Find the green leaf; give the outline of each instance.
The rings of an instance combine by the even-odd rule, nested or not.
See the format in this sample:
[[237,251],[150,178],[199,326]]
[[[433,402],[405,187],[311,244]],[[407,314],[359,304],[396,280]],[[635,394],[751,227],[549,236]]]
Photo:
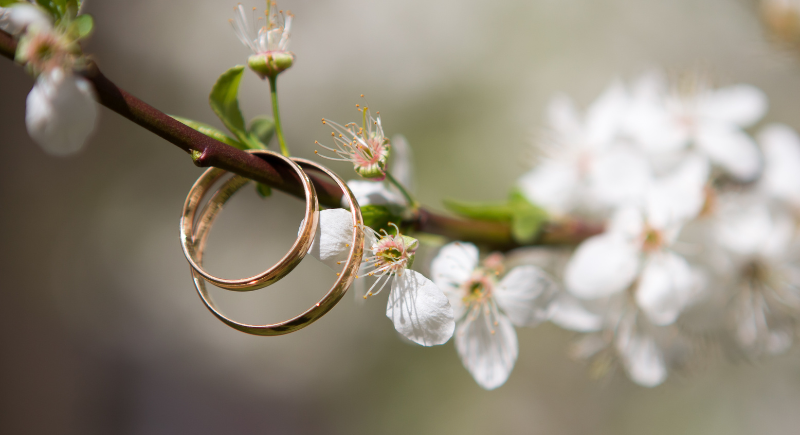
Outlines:
[[363,219],[365,225],[377,231],[381,229],[389,229],[389,223],[399,221],[399,217],[391,213],[388,207],[380,205],[365,205],[360,207]]
[[19,2],[18,0],[0,0],[0,7],[7,7]]
[[231,138],[221,131],[207,124],[176,116],[172,116],[173,118],[186,125],[204,134],[228,145],[244,150],[248,148],[245,145]]
[[259,195],[263,198],[267,198],[272,195],[272,189],[268,186],[260,183],[256,183],[256,190]]
[[513,209],[509,204],[503,203],[489,203],[465,202],[447,199],[449,200],[444,200],[444,204],[447,209],[456,214],[465,217],[473,219],[495,221],[508,221],[512,219]]
[[268,116],[258,116],[260,117],[253,118],[250,123],[249,132],[251,136],[256,138],[263,146],[263,148],[267,148],[275,132],[275,124],[273,118]]
[[82,39],[88,37],[91,33],[93,29],[94,25],[94,21],[91,15],[79,15],[75,20],[70,23],[69,28],[69,32],[73,34],[78,39]]
[[511,223],[512,237],[519,243],[528,243],[533,241],[539,233],[543,225],[547,220],[547,214],[537,212],[530,210],[517,210],[513,215]]
[[239,107],[238,96],[238,90],[244,70],[244,65],[238,65],[231,68],[221,75],[213,87],[209,99],[211,108],[229,130],[235,135],[238,140],[249,148],[262,148],[260,141],[246,130],[244,118]]
[[510,195],[507,203],[478,203],[444,200],[445,208],[463,217],[480,220],[509,222],[511,224],[512,236],[518,243],[527,243],[533,241],[548,218],[548,214],[541,208],[529,202],[520,192],[515,190]]
[[509,204],[513,209],[511,226],[512,232],[512,237],[519,243],[527,243],[533,241],[536,237],[549,216],[545,210],[529,202],[521,192],[515,190],[511,192],[509,199]]

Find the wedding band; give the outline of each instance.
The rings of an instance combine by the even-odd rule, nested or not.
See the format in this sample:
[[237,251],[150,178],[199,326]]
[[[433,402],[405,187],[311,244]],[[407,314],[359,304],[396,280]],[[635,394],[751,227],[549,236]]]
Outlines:
[[[293,270],[302,260],[310,248],[315,236],[319,217],[319,204],[314,187],[307,175],[292,159],[268,150],[251,150],[250,152],[262,158],[268,157],[279,160],[290,167],[297,175],[303,187],[306,200],[304,218],[298,237],[288,253],[276,264],[262,273],[244,279],[223,279],[210,274],[203,268],[194,241],[195,225],[200,226],[205,225],[210,226],[213,222],[203,223],[204,219],[214,219],[219,210],[213,213],[205,213],[196,224],[195,218],[200,201],[208,192],[213,184],[223,177],[227,171],[216,168],[211,168],[204,172],[191,188],[184,205],[180,223],[180,237],[183,251],[192,268],[201,276],[218,287],[238,291],[251,291],[268,286],[282,278]],[[247,178],[236,175],[228,181],[223,189],[228,196],[226,200],[241,187],[250,182]],[[220,209],[224,201],[213,203],[209,201],[206,208],[214,204]]]
[[[296,317],[279,323],[256,325],[238,322],[222,314],[216,306],[205,285],[206,278],[196,268],[192,268],[193,281],[201,299],[211,313],[224,323],[233,328],[246,333],[263,336],[271,336],[287,334],[306,327],[327,313],[344,295],[356,277],[362,260],[364,239],[363,222],[360,209],[354,195],[343,180],[330,170],[312,161],[298,158],[293,160],[303,168],[315,169],[329,176],[342,190],[349,204],[353,220],[353,236],[348,256],[343,269],[332,287],[315,305]],[[191,240],[195,248],[197,264],[201,264],[207,238],[212,222],[226,201],[240,188],[244,185],[232,178],[214,194],[203,210]]]

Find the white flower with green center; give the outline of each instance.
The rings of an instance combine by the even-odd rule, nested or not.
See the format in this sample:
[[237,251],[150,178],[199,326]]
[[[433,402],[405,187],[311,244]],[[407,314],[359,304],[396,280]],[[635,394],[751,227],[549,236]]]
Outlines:
[[515,267],[501,279],[497,279],[502,270],[502,257],[498,254],[492,255],[479,264],[477,247],[469,243],[455,242],[444,246],[433,261],[431,268],[434,282],[445,291],[455,312],[457,327],[455,345],[464,365],[480,386],[486,389],[494,389],[504,384],[508,378],[518,356],[518,344],[514,326],[534,326],[547,318],[548,308],[556,288],[552,280],[537,267],[528,265]]
[[[264,17],[256,17],[256,8],[253,8],[249,18],[244,7],[240,4],[234,8],[236,14],[234,19],[230,20],[236,34],[242,43],[254,53],[248,59],[248,66],[255,72],[263,77],[275,75],[292,66],[294,54],[288,51],[288,46],[293,15],[288,12],[285,16],[282,10],[278,10],[274,2],[268,1]],[[260,23],[266,16],[266,24]]]
[[330,120],[322,119],[323,124],[330,125],[334,131],[330,134],[334,141],[334,147],[329,147],[316,141],[314,143],[334,153],[336,157],[320,155],[321,157],[331,160],[352,162],[355,172],[362,177],[371,180],[379,181],[386,178],[386,164],[389,156],[390,146],[389,141],[384,134],[380,116],[377,111],[377,117],[373,117],[368,107],[358,108],[362,113],[362,126],[358,127],[357,123],[349,123],[344,126]]
[[[416,239],[399,234],[378,233],[365,226],[365,250],[360,273],[360,279],[369,276],[378,278],[364,297],[377,295],[391,281],[391,285],[386,314],[393,322],[396,330],[411,341],[424,346],[438,345],[447,342],[453,334],[455,326],[453,312],[448,299],[436,284],[419,273],[409,269],[413,263],[418,243]],[[340,270],[348,256],[353,235],[352,213],[343,209],[331,209],[320,211],[320,221],[315,240],[309,253],[333,269]]]

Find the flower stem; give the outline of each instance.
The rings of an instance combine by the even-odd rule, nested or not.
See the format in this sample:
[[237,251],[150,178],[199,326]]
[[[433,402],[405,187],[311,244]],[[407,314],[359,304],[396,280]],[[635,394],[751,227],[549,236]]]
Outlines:
[[277,84],[276,86],[277,75],[269,77],[270,90],[274,121],[277,138],[280,146],[281,152],[284,156],[289,157],[290,155],[284,139],[280,117],[277,94]]
[[414,199],[404,186],[397,180],[395,179],[389,171],[386,171],[386,179],[398,189],[404,197],[413,211],[418,210],[420,206],[418,202]]

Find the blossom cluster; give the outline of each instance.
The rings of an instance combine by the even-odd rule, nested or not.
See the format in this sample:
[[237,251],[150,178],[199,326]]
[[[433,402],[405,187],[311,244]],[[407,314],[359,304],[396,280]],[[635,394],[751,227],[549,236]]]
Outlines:
[[615,82],[581,115],[565,96],[553,100],[548,109],[548,128],[539,141],[540,162],[519,180],[519,187],[529,201],[546,208],[554,219],[567,214],[605,222],[605,232],[583,241],[553,273],[563,278],[563,290],[551,308],[551,321],[565,328],[585,333],[573,350],[578,357],[592,358],[604,370],[619,364],[632,380],[647,387],[662,383],[670,372],[691,366],[694,358],[706,353],[702,347],[734,343],[737,354],[753,357],[784,352],[795,342],[800,316],[800,268],[794,263],[798,252],[797,221],[800,203],[800,137],[788,126],[777,124],[759,126],[754,139],[749,133],[766,112],[767,100],[763,92],[747,84],[715,88],[701,77],[693,76],[669,83],[661,73],[648,73],[628,86]]

